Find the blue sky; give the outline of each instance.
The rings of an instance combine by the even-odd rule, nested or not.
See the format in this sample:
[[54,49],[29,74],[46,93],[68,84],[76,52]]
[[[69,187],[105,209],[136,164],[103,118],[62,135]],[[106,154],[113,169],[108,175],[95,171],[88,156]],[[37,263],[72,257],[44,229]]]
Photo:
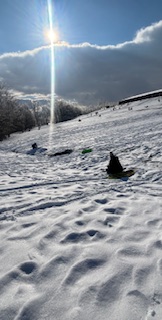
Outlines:
[[[87,0],[56,0],[51,2],[54,4],[53,10],[54,24],[58,27],[61,39],[72,44],[77,43],[88,42],[92,44],[105,45],[112,45],[131,40],[139,29],[146,27],[152,23],[157,22],[162,18],[162,4],[161,0]],[[35,48],[44,44],[43,30],[48,24],[47,0],[0,0],[0,19],[1,23],[0,34],[0,42],[1,40],[0,52],[22,51]]]
[[[162,8],[162,0],[81,0],[51,0],[53,7],[53,22],[59,33],[60,40],[68,42],[68,46],[58,46],[55,53],[56,67],[56,94],[66,99],[75,99],[82,103],[98,102],[102,100],[118,100],[130,95],[157,89],[162,87],[161,75],[161,58],[157,50],[161,50],[160,43],[162,39],[162,27],[160,23]],[[44,36],[44,31],[49,25],[48,13],[46,0],[0,0],[0,79],[8,84],[13,91],[26,95],[46,95],[50,93],[50,48],[47,40]]]

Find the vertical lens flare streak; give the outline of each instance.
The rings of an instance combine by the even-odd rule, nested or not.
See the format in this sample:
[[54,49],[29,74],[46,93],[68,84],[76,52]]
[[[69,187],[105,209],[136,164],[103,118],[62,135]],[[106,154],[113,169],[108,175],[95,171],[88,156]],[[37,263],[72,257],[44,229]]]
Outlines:
[[[50,124],[52,125],[54,122],[54,113],[55,95],[55,58],[54,43],[52,38],[52,36],[50,40],[51,42],[51,109]],[[49,23],[50,31],[52,35],[53,32],[53,16],[51,0],[47,0],[48,9]]]

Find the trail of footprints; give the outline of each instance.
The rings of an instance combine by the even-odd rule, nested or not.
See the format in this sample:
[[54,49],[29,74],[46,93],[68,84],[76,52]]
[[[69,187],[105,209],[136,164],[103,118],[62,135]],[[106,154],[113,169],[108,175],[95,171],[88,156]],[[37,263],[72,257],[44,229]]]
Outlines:
[[[43,238],[39,239],[35,247],[41,255],[46,254],[46,250],[50,248],[53,253],[51,258],[42,265],[32,254],[29,261],[25,261],[9,272],[0,278],[0,295],[6,286],[17,278],[20,282],[26,277],[32,286],[33,278],[38,276],[38,280],[52,276],[58,269],[63,271],[64,277],[61,273],[62,280],[61,285],[71,288],[76,285],[83,278],[87,277],[100,268],[101,271],[108,263],[108,257],[99,257],[98,253],[94,256],[84,257],[80,258],[79,254],[76,250],[76,255],[71,253],[71,248],[66,252],[62,249],[62,254],[56,253],[52,247],[56,244],[63,248],[80,244],[83,250],[85,245],[100,241],[108,244],[111,243],[111,230],[116,229],[116,236],[117,244],[120,244],[120,229],[125,226],[119,223],[122,217],[125,215],[126,207],[122,206],[114,207],[108,202],[106,198],[101,199],[95,199],[88,204],[84,200],[75,216],[74,212],[70,213],[71,207],[58,218],[53,220],[53,223],[49,229],[45,227],[45,233]],[[116,270],[109,274],[105,273],[103,277],[101,272],[101,281],[95,281],[79,292],[78,302],[79,306],[86,308],[87,300],[95,306],[107,308],[112,302],[118,304],[119,298],[123,299],[125,306],[129,309],[132,305],[141,309],[141,315],[145,309],[145,320],[150,320],[158,314],[162,301],[162,295],[151,291],[148,297],[148,292],[143,292],[146,283],[151,289],[152,273],[158,273],[159,279],[162,279],[162,258],[155,263],[150,260],[152,253],[151,249],[162,250],[162,239],[153,242],[150,250],[144,245],[144,241],[150,234],[149,228],[159,228],[161,225],[161,220],[157,218],[146,221],[148,229],[142,230],[137,233],[132,229],[124,236],[125,246],[117,248],[114,244],[114,254],[116,261]],[[21,224],[17,227],[11,226],[8,233],[8,240],[33,238],[38,227],[36,222],[26,222]],[[140,266],[138,263],[142,257],[146,259],[146,263]]]

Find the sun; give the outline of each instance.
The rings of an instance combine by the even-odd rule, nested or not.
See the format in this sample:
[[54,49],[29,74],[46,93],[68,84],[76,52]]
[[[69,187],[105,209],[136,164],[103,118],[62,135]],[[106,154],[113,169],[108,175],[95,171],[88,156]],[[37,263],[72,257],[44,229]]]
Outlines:
[[54,30],[49,29],[45,31],[45,38],[47,42],[53,43],[57,43],[59,40],[59,38],[58,31],[53,29]]

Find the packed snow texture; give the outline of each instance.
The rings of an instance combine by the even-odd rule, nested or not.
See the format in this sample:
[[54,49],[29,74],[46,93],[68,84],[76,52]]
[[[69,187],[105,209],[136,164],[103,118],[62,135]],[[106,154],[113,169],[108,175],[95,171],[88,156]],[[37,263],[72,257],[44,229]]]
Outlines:
[[[47,126],[20,134],[14,134],[7,140],[0,143],[0,306],[0,320],[143,320],[161,320],[162,310],[162,102],[155,98],[112,108],[90,115],[83,116],[78,119],[54,125],[53,132]],[[108,164],[110,150],[117,155],[123,167],[127,169],[135,168],[135,174],[128,179],[109,179],[105,171]],[[51,155],[65,149],[72,149],[73,153],[57,156]],[[92,153],[82,154],[83,148],[92,148]],[[38,149],[33,153],[31,147],[35,141],[38,145]]]

